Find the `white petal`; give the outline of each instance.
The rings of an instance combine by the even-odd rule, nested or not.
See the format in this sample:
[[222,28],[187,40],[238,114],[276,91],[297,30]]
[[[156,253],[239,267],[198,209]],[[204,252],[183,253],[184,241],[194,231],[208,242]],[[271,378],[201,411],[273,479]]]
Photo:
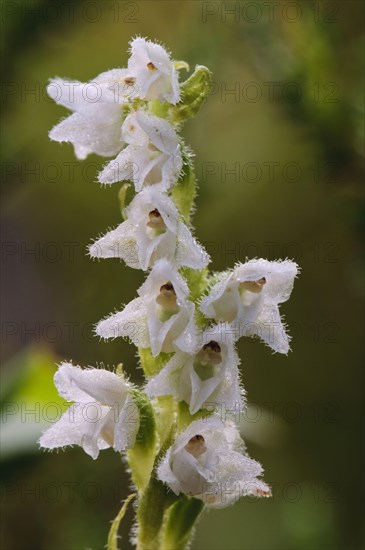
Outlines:
[[128,448],[132,448],[134,446],[136,438],[140,425],[140,416],[138,407],[129,394],[121,410],[115,426],[114,437],[114,449],[119,452]]
[[[138,90],[137,95],[143,99],[151,100],[160,98],[175,104],[179,101],[179,89],[177,72],[166,51],[162,46],[142,38],[135,38],[131,44],[131,56],[128,63],[128,68],[133,76],[134,74],[137,78]],[[149,62],[153,64],[155,70],[151,70],[148,66]]]
[[88,114],[80,113],[75,113],[64,119],[51,130],[49,134],[50,139],[59,142],[70,142],[74,144],[76,156],[80,159],[85,159],[88,154],[95,153],[102,156],[111,156],[117,153],[122,147],[122,143],[120,131],[121,121],[121,114],[118,107],[116,109],[115,105],[107,105],[103,107],[104,118],[100,118],[100,112],[97,117],[93,115],[97,108],[95,105],[90,107],[90,111]]
[[147,331],[146,314],[146,305],[142,298],[137,298],[128,304],[123,311],[110,316],[99,322],[96,328],[96,334],[103,338],[129,337],[136,346],[143,348],[149,347],[149,339]]
[[270,300],[276,303],[281,303],[289,299],[294,284],[294,280],[299,271],[298,267],[296,263],[288,260],[282,261],[270,261],[263,259],[255,259],[240,265],[235,269],[236,278],[240,281],[247,281],[258,280],[263,277],[267,278],[264,288],[266,299]]
[[160,151],[168,155],[175,155],[179,146],[179,138],[173,126],[166,120],[154,115],[148,114],[143,111],[137,111],[135,119],[138,125],[148,137],[152,144]]
[[208,295],[201,300],[200,309],[208,318],[214,318],[217,320],[233,320],[238,314],[239,309],[238,304],[239,297],[237,289],[231,283],[231,272],[225,272],[220,275],[219,280],[210,290]]
[[262,482],[257,480],[257,476],[262,475],[262,468],[260,464],[246,456],[234,451],[226,451],[222,450],[219,454],[213,472],[213,480],[205,484],[203,493],[196,497],[202,499],[209,508],[224,508],[236,502],[243,496],[251,494],[258,494],[259,488],[263,487]]
[[184,266],[199,270],[206,266],[210,261],[210,257],[200,244],[198,244],[185,224],[180,221],[178,229],[178,238],[177,261],[178,265]]
[[194,318],[195,306],[193,303],[188,303],[186,307],[187,322],[183,331],[182,329],[179,336],[175,339],[174,343],[177,348],[187,353],[191,353],[195,349],[196,345],[196,327]]
[[128,146],[121,151],[115,159],[106,164],[98,176],[98,181],[103,184],[109,184],[125,180],[129,181],[133,181],[138,170],[138,162],[135,160],[138,159],[138,152],[134,146]]
[[168,281],[172,283],[176,294],[178,303],[184,305],[189,294],[189,290],[186,282],[176,270],[172,264],[167,259],[162,259],[156,262],[151,272],[146,280],[138,290],[138,294],[141,296],[147,296],[158,295],[160,287]]
[[98,84],[102,92],[101,99],[103,102],[124,103],[132,99],[134,99],[135,95],[133,86],[128,86],[125,81],[126,77],[128,77],[128,70],[123,68],[121,69],[113,69],[102,73],[94,78],[92,82]]
[[171,447],[167,452],[165,456],[159,465],[157,470],[157,474],[158,478],[169,486],[177,496],[180,494],[180,482],[179,480],[172,470],[170,464],[173,448]]
[[[182,383],[186,382],[182,375],[183,373],[183,366],[189,358],[189,355],[178,351],[172,357],[161,371],[154,377],[150,378],[144,390],[149,397],[156,397],[166,395],[172,395],[176,397],[182,393],[180,390]],[[187,380],[189,386],[189,380]]]
[[282,323],[278,307],[274,304],[269,304],[264,307],[262,312],[255,323],[249,324],[245,329],[244,335],[251,336],[257,335],[259,337],[271,348],[276,352],[286,354],[289,352],[290,348],[289,343],[290,339],[285,330],[284,324]]
[[62,363],[55,375],[54,381],[60,395],[69,401],[74,401],[87,403],[93,400],[110,405],[123,402],[127,398],[128,387],[124,380],[119,376],[109,371],[94,368],[82,369],[69,363]]
[[136,269],[141,269],[138,254],[138,245],[136,242],[136,230],[134,225],[128,220],[127,220],[115,229],[107,233],[89,246],[89,253],[91,257],[98,258],[122,258],[126,263],[129,266]]
[[87,97],[85,88],[88,84],[77,81],[67,80],[56,78],[49,82],[47,88],[47,92],[50,98],[54,100],[58,104],[63,106],[73,111],[77,111],[86,105],[91,103],[87,101]]
[[[156,355],[162,351],[169,353],[178,349],[185,351],[193,351],[195,344],[196,332],[194,318],[195,305],[188,300],[189,290],[185,281],[177,272],[173,265],[165,259],[161,259],[156,262],[150,274],[138,292],[148,303],[147,321],[150,338],[150,344],[153,354]],[[156,312],[156,298],[160,291],[161,286],[168,282],[171,282],[174,288],[176,294],[179,311],[166,321],[162,323],[158,318]]]
[[41,447],[52,449],[73,445],[78,445],[82,447],[87,454],[96,460],[100,449],[104,449],[110,446],[100,435],[110,410],[109,407],[102,406],[97,403],[90,402],[88,403],[78,403],[71,406],[63,415],[61,419],[44,432],[39,441]]
[[170,353],[179,349],[186,351],[191,339],[195,337],[194,310],[194,304],[189,302],[186,307],[182,307],[179,312],[170,317],[167,321],[162,322],[157,318],[155,304],[152,302],[149,308],[147,319],[149,334],[151,351],[153,356],[157,355],[161,352]]

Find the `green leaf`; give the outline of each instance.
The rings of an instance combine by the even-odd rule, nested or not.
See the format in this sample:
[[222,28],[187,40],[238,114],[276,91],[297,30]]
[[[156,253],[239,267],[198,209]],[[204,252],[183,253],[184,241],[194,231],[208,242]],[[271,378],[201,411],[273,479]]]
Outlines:
[[108,536],[107,546],[107,550],[118,550],[117,540],[119,536],[117,535],[120,524],[125,514],[127,509],[130,502],[136,495],[136,492],[127,497],[122,506],[118,514],[112,523]]
[[180,550],[186,549],[193,533],[193,529],[196,522],[204,509],[204,504],[201,500],[184,496],[180,496],[178,501],[172,506],[168,512],[168,516],[165,524],[161,548],[167,549]]
[[149,481],[155,458],[156,450],[156,426],[153,408],[149,400],[146,395],[137,390],[133,390],[133,399],[138,408],[140,417],[140,425],[135,444],[132,448],[127,451],[128,460],[131,471],[133,481],[139,491],[143,491],[146,487]]

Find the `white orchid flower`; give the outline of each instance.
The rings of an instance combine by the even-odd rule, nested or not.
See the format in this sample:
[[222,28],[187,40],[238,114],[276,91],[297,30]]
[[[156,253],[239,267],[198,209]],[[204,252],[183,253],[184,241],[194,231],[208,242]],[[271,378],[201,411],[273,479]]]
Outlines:
[[178,350],[189,352],[195,347],[196,332],[194,318],[195,305],[188,300],[189,290],[185,281],[172,265],[165,258],[157,261],[146,280],[138,291],[139,297],[133,300],[121,311],[99,322],[96,328],[96,334],[103,338],[129,337],[135,345],[141,348],[150,348],[154,357],[162,351],[168,353]]
[[276,352],[287,354],[289,350],[289,339],[279,313],[279,304],[289,299],[294,284],[294,280],[298,273],[298,267],[296,263],[288,260],[282,261],[270,261],[263,259],[255,259],[242,264],[238,264],[234,270],[221,274],[218,281],[211,289],[208,295],[201,300],[200,310],[209,318],[213,318],[217,321],[229,323],[235,323],[237,336],[258,336]]
[[178,79],[178,74],[170,57],[166,50],[160,45],[142,38],[138,37],[131,42],[131,56],[128,62],[128,78],[133,79],[136,87],[136,96],[142,99],[149,100],[157,99],[164,100],[174,105],[180,100],[180,95]]
[[188,354],[178,351],[168,362],[159,374],[149,380],[145,389],[146,394],[151,397],[166,395],[172,395],[179,401],[185,401],[189,406],[190,415],[194,415],[200,409],[224,404],[227,409],[243,411],[243,391],[240,386],[238,367],[239,359],[234,347],[232,336],[224,329],[218,331],[212,328],[205,331],[197,338],[198,342],[193,354]]
[[237,429],[232,422],[223,423],[218,419],[210,417],[208,419],[193,421],[183,433],[178,436],[173,446],[169,448],[158,468],[158,476],[160,480],[167,484],[176,495],[182,493],[203,500],[209,508],[222,508],[234,503],[241,497],[249,495],[262,496],[271,496],[270,488],[258,478],[262,473],[261,465],[244,454],[244,445]]
[[73,403],[57,422],[44,432],[39,441],[41,448],[53,449],[70,445],[79,445],[94,459],[98,458],[99,451],[112,446],[118,452],[133,447],[140,422],[139,411],[131,396],[131,386],[125,381],[123,377],[102,369],[89,368],[84,370],[70,363],[65,362],[60,365],[54,377],[54,381],[60,395],[68,401]]
[[209,261],[209,257],[202,247],[196,242],[188,228],[180,219],[178,211],[169,197],[152,187],[144,189],[141,193],[137,194],[125,211],[127,220],[92,244],[89,248],[90,256],[96,258],[121,258],[132,268],[146,270],[153,266],[156,260],[166,258],[178,268],[184,266],[196,269],[202,269]]
[[114,160],[109,162],[99,174],[99,183],[106,184],[127,180],[133,181],[136,191],[141,191],[144,186],[152,185],[162,191],[168,190],[177,180],[182,167],[182,160],[178,136],[173,127],[168,121],[141,110],[138,110],[127,116],[122,127],[122,139],[127,145]]
[[57,103],[73,111],[71,115],[64,119],[51,130],[49,135],[52,140],[59,142],[71,142],[74,146],[76,157],[81,160],[86,158],[89,154],[93,153],[103,156],[112,156],[118,153],[123,147],[123,142],[121,134],[121,128],[123,119],[122,110],[122,105],[133,98],[133,90],[128,84],[126,69],[115,69],[100,74],[90,82],[86,83],[64,80],[57,78],[51,81],[47,88],[48,95]]

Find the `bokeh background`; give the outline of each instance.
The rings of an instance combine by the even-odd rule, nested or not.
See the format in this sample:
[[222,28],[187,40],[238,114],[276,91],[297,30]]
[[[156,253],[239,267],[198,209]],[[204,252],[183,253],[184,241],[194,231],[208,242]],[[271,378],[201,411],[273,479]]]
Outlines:
[[[164,42],[176,58],[208,66],[214,73],[214,89],[197,117],[187,123],[182,132],[196,153],[196,170],[200,183],[195,219],[196,235],[212,254],[212,270],[220,270],[248,257],[293,258],[303,268],[290,300],[282,308],[294,339],[290,356],[271,355],[270,350],[255,340],[239,341],[243,379],[251,405],[242,426],[250,455],[264,464],[266,480],[274,486],[272,500],[242,500],[232,508],[206,513],[200,523],[192,550],[326,550],[363,548],[363,385],[362,250],[361,246],[363,141],[363,3],[355,1],[321,2],[79,1],[1,2],[3,28],[2,205],[3,220],[2,403],[2,549],[7,550],[71,550],[104,548],[110,521],[129,492],[129,480],[119,456],[110,450],[102,452],[96,463],[79,449],[52,454],[39,452],[36,442],[42,430],[65,406],[53,388],[52,379],[57,361],[72,358],[76,364],[113,366],[121,362],[134,381],[142,382],[133,347],[124,341],[100,342],[91,334],[94,322],[134,297],[144,275],[115,261],[91,262],[85,255],[85,247],[93,238],[121,221],[118,200],[118,184],[102,190],[95,176],[105,160],[92,156],[82,163],[75,160],[72,146],[49,142],[47,132],[67,111],[47,99],[44,89],[50,76],[88,81],[104,70],[126,65],[128,41],[137,34]],[[122,547],[128,550],[132,516],[129,511],[121,528]]]

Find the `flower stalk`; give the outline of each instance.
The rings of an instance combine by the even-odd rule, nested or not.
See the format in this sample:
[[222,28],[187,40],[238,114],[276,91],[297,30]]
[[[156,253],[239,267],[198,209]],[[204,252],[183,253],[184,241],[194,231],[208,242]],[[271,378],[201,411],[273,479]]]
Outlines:
[[[245,411],[245,397],[236,349],[236,341],[243,336],[258,337],[276,352],[287,354],[289,350],[289,339],[279,313],[279,305],[289,298],[298,269],[294,262],[253,259],[220,274],[209,274],[210,257],[194,237],[191,222],[197,188],[191,152],[180,136],[182,123],[198,114],[211,90],[211,73],[206,67],[198,66],[186,81],[179,83],[179,70],[189,70],[185,62],[174,62],[162,45],[138,37],[131,42],[131,54],[126,68],[110,70],[97,76],[92,83],[68,82],[57,78],[49,84],[48,93],[58,103],[74,112],[50,131],[51,140],[73,143],[77,158],[84,159],[91,152],[110,158],[97,177],[102,185],[121,184],[118,197],[124,222],[91,243],[87,251],[92,258],[121,258],[128,267],[146,272],[145,283],[137,290],[138,296],[119,311],[107,316],[96,325],[96,334],[103,339],[126,337],[136,346],[146,382],[143,388],[136,388],[119,368],[114,372],[94,368],[82,369],[69,363],[62,363],[54,379],[61,396],[73,403],[67,413],[40,438],[40,446],[50,449],[77,444],[96,460],[100,450],[110,447],[126,456],[136,493],[136,522],[134,542],[139,550],[184,549],[188,545],[196,523],[205,508],[224,508],[246,495],[271,496],[271,489],[261,480],[262,466],[248,456],[237,426],[221,411]],[[126,501],[112,526],[108,543],[109,550],[116,550],[117,530],[132,494]],[[97,101],[90,101],[87,92],[90,85],[98,90]],[[92,405],[94,417],[87,416]]]

